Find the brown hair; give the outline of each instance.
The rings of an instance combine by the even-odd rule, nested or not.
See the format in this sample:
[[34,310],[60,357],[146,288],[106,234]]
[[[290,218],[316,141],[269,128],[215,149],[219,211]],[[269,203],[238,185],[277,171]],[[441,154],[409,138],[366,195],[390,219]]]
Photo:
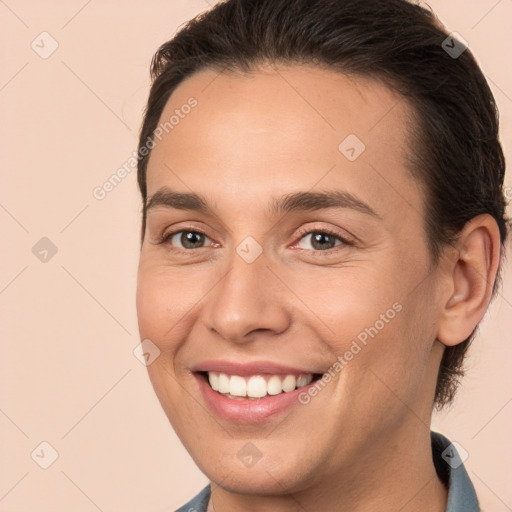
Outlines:
[[[445,40],[449,35],[432,12],[405,0],[226,0],[190,21],[169,41],[162,45],[153,57],[151,68],[152,85],[140,134],[139,151],[152,138],[162,112],[171,94],[183,80],[199,70],[210,69],[251,72],[263,63],[312,64],[333,70],[377,79],[401,94],[413,108],[416,123],[411,135],[410,164],[414,176],[423,184],[425,191],[425,229],[433,265],[437,264],[444,245],[454,243],[458,234],[468,221],[479,214],[489,213],[498,223],[503,248],[508,232],[508,221],[505,217],[506,202],[503,192],[505,163],[498,132],[499,126],[496,104],[485,78],[469,49],[456,56],[448,53]],[[458,345],[445,348],[437,381],[435,404],[440,408],[453,400],[459,378],[463,375],[462,363],[476,328],[471,336]],[[143,201],[142,241],[145,233],[147,192],[146,175],[149,153],[139,154],[138,181]],[[465,49],[452,39],[448,39],[448,48]],[[492,290],[494,298],[500,278],[499,271]]]

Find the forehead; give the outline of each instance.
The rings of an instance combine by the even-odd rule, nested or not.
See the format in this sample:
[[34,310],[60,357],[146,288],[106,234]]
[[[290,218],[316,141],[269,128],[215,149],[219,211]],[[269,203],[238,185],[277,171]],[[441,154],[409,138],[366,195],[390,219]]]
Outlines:
[[151,154],[147,174],[148,197],[164,185],[184,192],[190,189],[215,196],[218,191],[226,198],[239,196],[241,188],[254,199],[272,192],[286,192],[313,188],[316,183],[324,187],[341,186],[350,192],[362,192],[384,207],[392,196],[403,196],[409,203],[417,190],[406,169],[406,156],[408,152],[408,134],[409,105],[398,95],[377,81],[304,66],[267,67],[249,74],[204,70],[189,77],[173,92],[160,118],[160,126],[166,127]]

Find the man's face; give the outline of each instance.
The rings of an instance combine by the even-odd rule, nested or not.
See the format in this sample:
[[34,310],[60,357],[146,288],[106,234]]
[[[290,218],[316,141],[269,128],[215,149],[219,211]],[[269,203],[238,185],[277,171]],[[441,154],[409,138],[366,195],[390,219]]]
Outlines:
[[[400,440],[426,434],[441,351],[435,341],[438,318],[439,274],[431,268],[423,224],[423,191],[405,167],[410,136],[405,122],[409,107],[382,84],[313,68],[285,67],[241,75],[203,71],[187,79],[173,93],[161,117],[162,123],[177,115],[151,153],[147,174],[148,202],[158,190],[200,195],[208,205],[208,211],[159,204],[149,209],[138,274],[137,307],[141,339],[149,339],[161,353],[147,368],[157,395],[176,432],[204,474],[227,489],[276,493],[305,487],[345,470],[347,479],[360,467],[380,465]],[[305,202],[283,200],[297,193],[320,194],[338,192],[338,204],[310,209],[318,194]],[[206,379],[210,369],[214,386],[243,396],[246,386],[257,398],[228,396],[212,389]],[[198,105],[184,108],[192,96]],[[172,232],[165,243],[156,243]]]

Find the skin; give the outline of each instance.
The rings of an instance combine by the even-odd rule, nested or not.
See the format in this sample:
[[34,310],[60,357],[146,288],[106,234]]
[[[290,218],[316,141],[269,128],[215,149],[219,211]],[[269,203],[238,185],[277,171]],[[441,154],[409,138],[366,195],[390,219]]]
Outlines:
[[[462,342],[481,320],[489,301],[499,257],[499,235],[495,220],[484,214],[467,225],[455,247],[447,247],[437,268],[432,266],[423,225],[423,189],[406,168],[410,111],[407,103],[379,82],[301,66],[263,67],[247,75],[204,70],[183,81],[170,98],[160,119],[166,120],[193,95],[199,105],[159,142],[151,153],[147,172],[148,198],[163,186],[178,192],[194,192],[205,196],[213,211],[212,215],[160,206],[149,211],[138,271],[137,308],[141,339],[149,338],[162,351],[148,368],[149,376],[166,415],[193,459],[213,484],[209,511],[381,511],[445,511],[447,494],[432,465],[429,429],[437,374],[444,347]],[[209,358],[240,362],[267,360],[324,373],[350,348],[352,341],[398,301],[403,309],[306,405],[299,404],[261,424],[236,424],[215,416],[204,402],[190,368]],[[375,210],[377,217],[349,208],[334,208],[270,215],[268,208],[269,199],[298,191],[326,191],[335,189],[350,192]],[[161,234],[196,228],[207,234],[199,248],[189,248],[179,235],[159,245]],[[349,134],[355,134],[367,147],[352,163],[337,148]],[[262,254],[250,264],[237,254],[236,247],[249,235],[261,245]],[[245,467],[236,453],[250,441],[263,455],[252,468]],[[335,238],[319,248],[311,237],[325,228],[353,241],[352,246]]]

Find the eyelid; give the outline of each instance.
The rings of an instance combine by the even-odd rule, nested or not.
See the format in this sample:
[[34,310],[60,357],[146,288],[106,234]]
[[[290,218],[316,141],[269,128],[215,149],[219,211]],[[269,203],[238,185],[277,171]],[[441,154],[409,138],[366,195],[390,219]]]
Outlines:
[[154,233],[154,237],[153,239],[155,244],[163,243],[165,239],[183,231],[192,232],[196,232],[207,236],[205,229],[207,229],[199,226],[203,224],[202,222],[197,222],[197,224],[195,220],[185,220],[185,221],[162,225],[155,225]]
[[[178,227],[164,232],[155,243],[157,245],[167,245],[169,249],[177,253],[184,254],[190,254],[200,249],[205,249],[209,247],[220,246],[215,242],[206,234],[204,230],[192,225]],[[324,226],[308,226],[301,227],[298,231],[296,240],[290,248],[297,249],[296,247],[305,236],[317,233],[324,233],[338,239],[341,243],[329,249],[320,250],[310,249],[299,249],[315,256],[328,256],[339,251],[355,245],[355,241],[352,237],[342,233],[333,228],[328,228]],[[183,232],[194,232],[202,235],[214,243],[212,245],[188,249],[179,247],[170,243],[169,240],[174,236]]]
[[[207,240],[213,241],[203,230],[192,226],[187,226],[165,232],[160,236],[157,242],[158,245],[162,244],[163,245],[167,244],[171,245],[168,241],[177,234],[185,232],[191,232],[203,235]],[[190,253],[192,251],[207,248],[205,247],[200,247],[193,249],[186,249],[172,245],[172,249],[181,252],[186,252]]]
[[329,254],[338,250],[339,250],[340,246],[353,246],[357,243],[354,238],[347,234],[344,234],[337,230],[333,228],[329,228],[321,226],[308,226],[303,228],[299,229],[297,241],[293,244],[292,248],[296,246],[305,236],[314,233],[320,233],[327,234],[336,238],[342,242],[341,244],[330,249],[323,250],[305,249],[301,249],[317,254]]

